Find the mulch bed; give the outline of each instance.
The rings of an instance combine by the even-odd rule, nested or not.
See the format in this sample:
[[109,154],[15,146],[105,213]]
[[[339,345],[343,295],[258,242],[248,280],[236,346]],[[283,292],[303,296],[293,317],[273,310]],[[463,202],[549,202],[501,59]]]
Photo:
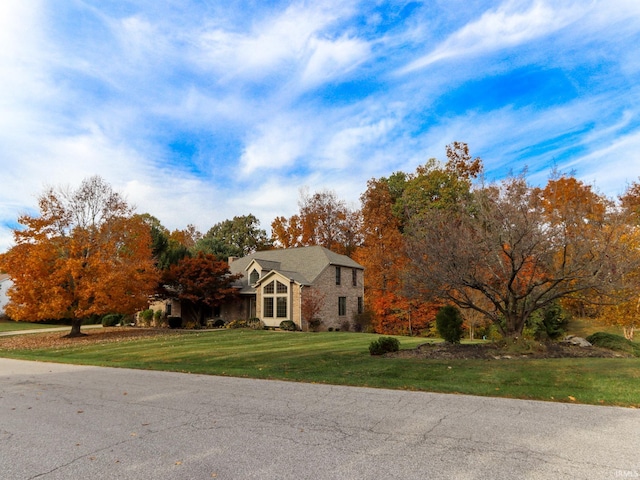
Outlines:
[[587,357],[610,358],[628,357],[628,355],[610,350],[596,347],[583,347],[553,342],[536,344],[535,348],[531,351],[514,353],[501,349],[495,343],[469,344],[450,344],[443,342],[439,343],[427,343],[420,345],[414,349],[385,354],[389,357],[437,359],[473,359],[502,360],[530,358],[583,358]]

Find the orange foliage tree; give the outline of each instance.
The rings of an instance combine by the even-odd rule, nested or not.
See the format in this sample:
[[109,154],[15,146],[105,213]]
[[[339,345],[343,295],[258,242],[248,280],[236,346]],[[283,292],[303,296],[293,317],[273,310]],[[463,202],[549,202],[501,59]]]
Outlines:
[[[632,340],[636,330],[640,328],[640,270],[629,272],[624,285],[627,300],[615,305],[606,305],[599,312],[598,319],[605,324],[621,327],[625,338]],[[640,183],[634,181],[627,189],[624,194],[619,197],[622,213],[629,228],[628,232],[624,235],[623,240],[626,244],[628,252],[636,252],[640,250]]]
[[419,166],[413,174],[397,172],[387,178],[368,181],[367,190],[361,197],[362,231],[363,244],[356,252],[356,259],[366,268],[365,287],[368,308],[373,315],[373,326],[378,333],[420,333],[428,329],[441,303],[437,300],[426,301],[422,295],[408,289],[404,281],[404,274],[411,262],[406,252],[404,230],[407,224],[427,211],[435,209],[444,209],[456,204],[469,193],[472,179],[476,178],[483,170],[480,158],[472,158],[465,143],[455,142],[446,147],[447,162],[443,165],[432,159],[423,166]]
[[111,313],[131,314],[147,305],[148,296],[156,286],[158,278],[151,249],[151,235],[147,224],[138,216],[133,216],[131,207],[98,176],[84,180],[76,191],[49,188],[39,198],[40,216],[23,215],[17,220],[25,227],[14,231],[15,245],[0,258],[0,268],[8,273],[13,280],[7,312],[13,319],[27,321],[58,319],[70,319],[72,323],[70,336],[79,336],[82,321],[90,316]]
[[[401,273],[407,262],[404,252],[403,239],[399,227],[399,220],[392,214],[393,200],[387,179],[378,180],[373,179],[368,182],[366,191],[361,197],[362,206],[361,211],[363,220],[361,232],[363,241],[361,247],[357,249],[354,257],[365,269],[365,292],[367,300],[367,307],[373,315],[372,326],[376,332],[391,334],[409,332],[410,306],[408,301],[402,294]],[[415,330],[419,330],[417,323]]]
[[273,240],[276,246],[284,248],[319,245],[341,254],[351,256],[360,242],[359,230],[360,216],[358,211],[351,210],[343,200],[338,199],[335,193],[330,191],[323,191],[310,195],[302,193],[299,203],[299,213],[288,218],[284,217],[278,217],[271,223]]

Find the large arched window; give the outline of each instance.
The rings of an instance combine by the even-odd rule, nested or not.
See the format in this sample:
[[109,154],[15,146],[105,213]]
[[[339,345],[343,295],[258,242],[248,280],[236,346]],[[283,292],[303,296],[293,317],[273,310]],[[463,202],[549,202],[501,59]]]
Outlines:
[[289,290],[288,286],[279,281],[275,280],[263,286],[263,316],[266,318],[274,318],[288,319],[288,294]]

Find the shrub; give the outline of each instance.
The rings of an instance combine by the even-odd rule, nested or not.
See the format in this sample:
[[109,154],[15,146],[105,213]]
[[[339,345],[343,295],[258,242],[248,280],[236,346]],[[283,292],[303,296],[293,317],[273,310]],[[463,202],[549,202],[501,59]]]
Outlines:
[[439,334],[446,342],[455,344],[460,343],[463,333],[463,319],[458,308],[448,305],[441,308],[436,315],[436,326]]
[[622,336],[603,332],[597,332],[585,338],[593,345],[599,347],[630,354],[640,358],[640,345],[636,344]]
[[153,316],[154,322],[157,327],[162,326],[163,323],[165,318],[162,310],[155,310]]
[[538,340],[544,340],[549,339],[554,340],[560,338],[565,332],[570,319],[570,314],[562,308],[560,304],[556,302],[549,305],[543,309],[533,313],[529,319],[523,331],[523,336],[530,338],[534,338]]
[[255,317],[254,317],[252,318],[251,318],[246,321],[247,327],[248,328],[256,330],[260,330],[264,329],[265,325],[259,318]]
[[339,329],[335,329],[337,330],[340,330],[348,332],[351,328],[351,323],[347,320],[341,321]]
[[168,316],[167,319],[169,327],[173,329],[180,328],[182,327],[182,318],[178,316]]
[[119,325],[121,321],[123,316],[120,314],[108,314],[103,317],[101,322],[103,327],[110,327]]
[[400,342],[396,338],[390,337],[382,337],[377,340],[372,341],[369,346],[369,351],[371,355],[382,355],[389,352],[394,352],[398,351],[400,346]]
[[142,321],[145,326],[150,326],[152,320],[154,315],[154,313],[152,309],[147,309],[140,312],[140,317]]
[[281,330],[292,331],[296,331],[297,329],[297,325],[291,320],[285,320],[280,323],[279,327]]
[[316,332],[318,332],[322,324],[323,323],[321,319],[317,318],[311,318],[313,319],[309,320],[308,325],[309,331]]
[[214,327],[212,328],[221,328],[225,327],[225,323],[224,320],[220,319],[216,319],[212,326]]

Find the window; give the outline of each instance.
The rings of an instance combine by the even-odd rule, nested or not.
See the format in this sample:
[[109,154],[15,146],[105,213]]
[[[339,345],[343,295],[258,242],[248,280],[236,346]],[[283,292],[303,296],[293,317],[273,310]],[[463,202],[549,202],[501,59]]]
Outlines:
[[352,269],[352,284],[354,287],[357,286],[357,271],[356,269]]
[[265,297],[263,302],[264,306],[263,317],[273,318],[274,314],[273,310],[274,304],[274,298],[272,297]]
[[272,318],[285,319],[289,318],[289,312],[288,310],[289,304],[288,300],[289,286],[277,280],[274,280],[263,287],[263,318]]
[[336,267],[336,285],[341,285],[341,267],[337,266]]
[[277,302],[277,318],[287,318],[287,297],[278,297],[276,298]]
[[250,284],[255,284],[259,279],[259,272],[255,269],[254,268],[250,274]]
[[358,314],[362,314],[364,312],[363,297],[358,297],[357,300],[357,312]]
[[338,315],[341,316],[345,316],[346,314],[346,297],[339,297],[338,300]]

